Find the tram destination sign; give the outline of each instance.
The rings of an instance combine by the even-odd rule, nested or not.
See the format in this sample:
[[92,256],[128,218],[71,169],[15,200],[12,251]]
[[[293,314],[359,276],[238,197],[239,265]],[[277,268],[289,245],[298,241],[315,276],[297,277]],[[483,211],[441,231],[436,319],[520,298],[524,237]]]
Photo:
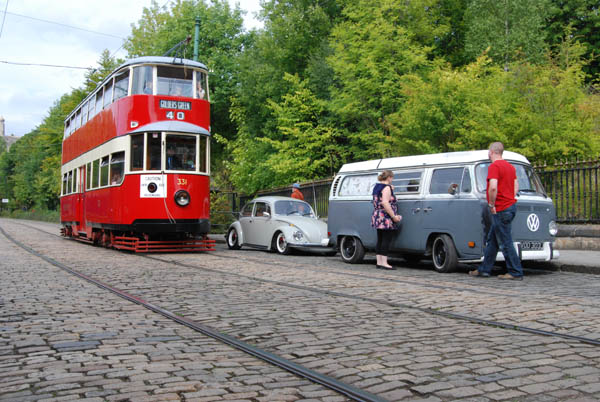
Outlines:
[[179,101],[167,100],[161,99],[159,102],[159,107],[165,109],[187,110],[191,110],[191,102]]

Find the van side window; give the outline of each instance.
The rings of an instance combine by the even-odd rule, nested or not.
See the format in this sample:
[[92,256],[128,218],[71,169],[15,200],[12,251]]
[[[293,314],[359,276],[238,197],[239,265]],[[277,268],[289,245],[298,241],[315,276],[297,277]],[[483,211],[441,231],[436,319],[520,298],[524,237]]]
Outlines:
[[472,191],[472,187],[470,173],[468,167],[464,169],[463,179],[461,185],[461,193],[469,193]]
[[243,209],[241,215],[246,217],[251,216],[252,216],[252,212],[254,204],[255,203],[248,203],[250,204],[246,204]]
[[418,193],[420,190],[422,175],[423,171],[412,171],[410,172],[394,172],[394,177],[392,183],[394,187],[394,192],[396,195],[403,194],[414,193]]
[[432,177],[430,188],[430,194],[455,194],[451,191],[453,187],[455,192],[462,179],[464,168],[460,167],[461,168],[456,168],[438,169],[434,170]]
[[373,188],[377,182],[377,174],[364,174],[362,175],[356,175],[348,176],[344,178],[341,184],[340,189],[338,194],[341,196],[364,196],[366,195],[371,196],[372,194]]

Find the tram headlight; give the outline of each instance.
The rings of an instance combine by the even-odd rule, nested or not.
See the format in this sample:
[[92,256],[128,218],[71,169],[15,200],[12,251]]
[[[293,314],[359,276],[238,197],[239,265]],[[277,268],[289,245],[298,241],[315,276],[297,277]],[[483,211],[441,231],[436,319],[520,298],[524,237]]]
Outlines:
[[549,226],[549,232],[551,236],[556,236],[556,235],[558,231],[558,227],[555,221],[550,221]]
[[174,198],[175,201],[177,205],[182,206],[187,206],[190,202],[190,196],[188,192],[184,190],[180,190],[175,193]]

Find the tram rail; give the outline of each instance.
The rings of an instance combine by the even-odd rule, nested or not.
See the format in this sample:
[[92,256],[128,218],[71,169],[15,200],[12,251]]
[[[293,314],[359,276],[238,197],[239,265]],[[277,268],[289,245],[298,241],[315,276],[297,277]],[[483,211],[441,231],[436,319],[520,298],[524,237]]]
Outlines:
[[[303,285],[251,276],[233,272],[220,270],[196,264],[189,264],[149,255],[139,255],[144,258],[188,268],[198,269],[209,272],[241,278],[258,282],[272,284],[319,294],[356,300],[398,308],[415,310],[426,314],[488,326],[538,335],[554,337],[580,342],[595,346],[600,346],[600,339],[597,339],[560,332],[537,329],[526,326],[494,320],[490,320],[447,311],[442,311],[426,307],[422,307],[375,298],[360,296]],[[395,279],[387,277],[370,276],[362,274],[350,273],[335,271],[329,273],[366,278],[372,280],[393,281],[401,283],[415,284],[414,282]],[[481,291],[473,289],[419,283],[418,285],[444,289],[501,295],[500,293]],[[281,264],[256,259],[255,261],[267,265],[282,266]],[[52,233],[21,223],[21,224],[53,236],[58,236]],[[236,257],[225,256],[217,253],[210,253],[221,258],[227,259]],[[291,263],[284,268],[296,268]],[[297,264],[304,268],[304,264]]]
[[132,294],[118,289],[111,285],[80,272],[73,268],[35,250],[17,240],[0,227],[0,232],[9,240],[24,250],[72,275],[91,283],[118,296],[133,303],[140,305],[171,320],[246,353],[301,377],[335,391],[355,401],[376,402],[381,402],[385,400],[371,393],[322,374],[262,349],[251,345],[236,338],[220,332],[213,328],[181,316]]

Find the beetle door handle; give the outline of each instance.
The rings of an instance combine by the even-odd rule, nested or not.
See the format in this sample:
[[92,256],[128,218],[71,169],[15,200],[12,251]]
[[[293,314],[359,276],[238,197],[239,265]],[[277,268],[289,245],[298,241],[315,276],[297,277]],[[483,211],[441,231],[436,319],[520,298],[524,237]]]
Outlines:
[[432,208],[431,207],[427,207],[423,209],[424,214],[425,213],[433,211],[432,210]]
[[420,208],[413,208],[412,210],[413,214],[415,214],[419,212],[420,212]]

